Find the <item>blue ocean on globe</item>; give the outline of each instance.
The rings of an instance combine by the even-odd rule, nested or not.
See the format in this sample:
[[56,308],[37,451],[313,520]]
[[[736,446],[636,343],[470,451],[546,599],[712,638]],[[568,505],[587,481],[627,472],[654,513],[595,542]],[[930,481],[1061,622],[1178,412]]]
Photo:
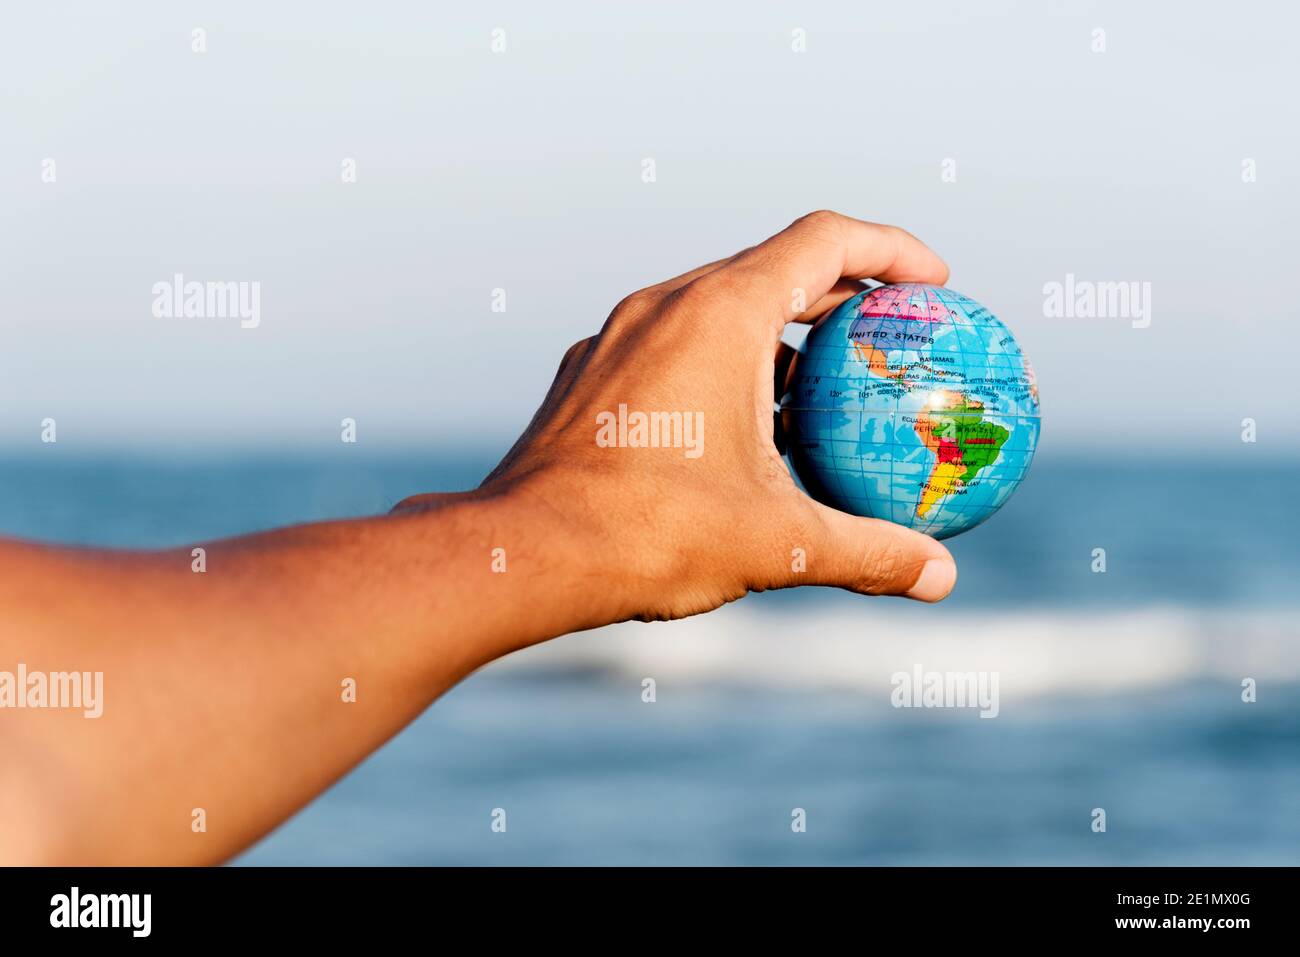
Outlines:
[[1038,392],[1033,370],[1009,329],[982,304],[948,288],[912,283],[876,286],[844,302],[813,328],[795,361],[780,408],[790,462],[807,491],[821,502],[850,513],[889,520],[942,540],[979,525],[1005,504],[1027,474],[1038,442],[1040,419]]

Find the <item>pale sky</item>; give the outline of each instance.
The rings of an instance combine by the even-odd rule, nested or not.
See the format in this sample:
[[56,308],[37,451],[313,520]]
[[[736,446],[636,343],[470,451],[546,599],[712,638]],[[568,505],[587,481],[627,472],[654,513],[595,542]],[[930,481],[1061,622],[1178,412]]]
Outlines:
[[[92,3],[14,6],[0,35],[0,450],[38,450],[41,419],[57,419],[60,447],[168,450],[335,444],[342,416],[355,417],[364,446],[433,448],[471,438],[505,442],[528,421],[567,345],[593,332],[625,293],[748,245],[819,206],[910,228],[952,265],[951,286],[985,303],[1013,329],[1039,372],[1046,450],[1121,442],[1131,449],[1241,453],[1240,420],[1258,419],[1260,454],[1293,449],[1300,432],[1292,391],[1300,348],[1293,280],[1300,193],[1295,10],[1278,4],[1185,4],[1079,3],[519,4],[323,3],[292,13],[267,3],[134,3],[119,10]],[[179,273],[192,280],[260,282],[261,322],[152,318],[153,285]],[[1043,285],[1075,279],[1151,283],[1151,321],[1045,318]],[[193,28],[206,30],[206,53],[191,51]],[[356,183],[340,181],[345,158],[356,160]],[[506,312],[490,309],[496,287],[506,289]],[[506,51],[492,52],[493,29],[504,29]],[[654,159],[656,182],[642,182],[644,159]]]

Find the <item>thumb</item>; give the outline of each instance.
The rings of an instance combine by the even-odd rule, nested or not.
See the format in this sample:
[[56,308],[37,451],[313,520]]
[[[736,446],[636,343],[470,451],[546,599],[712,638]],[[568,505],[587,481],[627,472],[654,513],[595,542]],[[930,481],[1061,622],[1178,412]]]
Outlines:
[[850,515],[819,504],[822,533],[820,546],[808,568],[810,583],[835,586],[870,595],[896,595],[927,602],[937,602],[950,594],[957,577],[956,565],[947,548],[932,538],[892,522]]

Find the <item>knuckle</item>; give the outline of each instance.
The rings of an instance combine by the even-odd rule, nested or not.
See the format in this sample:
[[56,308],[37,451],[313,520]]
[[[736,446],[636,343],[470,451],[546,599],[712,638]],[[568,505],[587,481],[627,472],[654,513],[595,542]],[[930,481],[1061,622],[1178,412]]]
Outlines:
[[587,337],[576,342],[567,349],[563,357],[561,365],[566,365],[578,357],[586,351],[594,341],[594,337]]
[[665,313],[660,322],[666,326],[698,327],[703,321],[723,318],[739,305],[751,300],[754,286],[754,275],[749,269],[736,266],[703,277],[675,291],[665,301]]
[[811,232],[818,233],[835,232],[839,230],[844,223],[845,217],[838,213],[827,209],[819,209],[809,213],[797,220],[795,225]]
[[625,331],[637,323],[651,308],[657,299],[650,291],[642,289],[632,293],[620,300],[608,317],[602,329],[602,334],[613,333],[617,334]]
[[615,307],[611,315],[613,317],[633,315],[639,314],[651,305],[655,298],[653,293],[646,289],[642,289],[633,292],[624,297]]
[[707,305],[730,299],[743,292],[752,275],[752,268],[747,264],[736,263],[697,279],[678,290],[677,301],[694,305],[703,304]]
[[901,227],[886,224],[883,228],[889,244],[890,251],[896,262],[907,251],[909,246],[918,246],[923,244],[914,235]]
[[674,307],[690,309],[710,303],[718,296],[723,294],[727,279],[711,274],[695,280],[673,291],[669,297],[669,304]]
[[903,246],[908,241],[915,241],[916,239],[911,233],[899,226],[886,224],[883,228],[894,248],[896,250]]
[[664,300],[665,322],[671,322],[707,309],[722,293],[718,279],[708,276],[693,281],[669,293]]
[[579,361],[588,351],[595,341],[595,337],[588,337],[572,344],[564,353],[559,364],[556,375],[562,376]]

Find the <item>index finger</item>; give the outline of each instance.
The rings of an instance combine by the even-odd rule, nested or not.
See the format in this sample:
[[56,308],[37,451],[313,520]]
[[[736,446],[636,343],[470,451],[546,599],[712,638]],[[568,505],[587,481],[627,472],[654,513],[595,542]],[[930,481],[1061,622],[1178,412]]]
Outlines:
[[801,290],[804,303],[815,302],[831,290],[841,278],[862,279],[871,278],[886,282],[919,282],[942,285],[950,274],[943,260],[918,239],[899,227],[870,223],[825,210],[805,215],[785,229],[699,280],[735,283],[752,290],[757,299],[781,302],[785,323],[796,317],[795,303]]

